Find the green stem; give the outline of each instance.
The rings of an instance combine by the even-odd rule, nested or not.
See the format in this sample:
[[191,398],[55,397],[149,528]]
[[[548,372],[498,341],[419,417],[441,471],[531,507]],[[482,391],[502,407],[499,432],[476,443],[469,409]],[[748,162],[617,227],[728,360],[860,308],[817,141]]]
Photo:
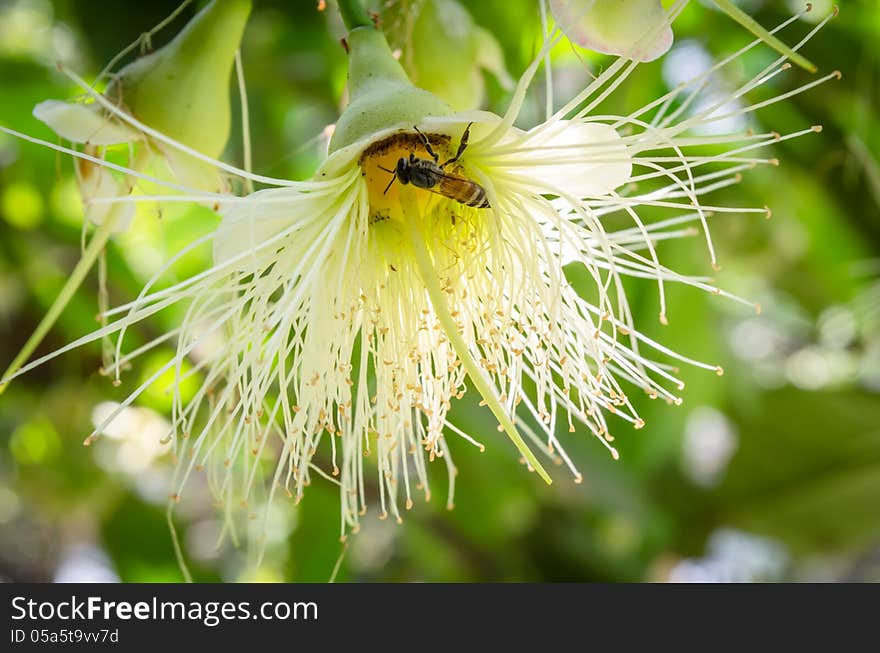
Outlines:
[[349,31],[362,26],[372,27],[374,23],[364,8],[360,0],[338,0],[338,7],[344,24]]
[[519,434],[514,424],[505,411],[494,389],[470,353],[466,344],[450,311],[419,225],[420,219],[411,199],[403,196],[407,193],[401,193],[401,201],[418,269],[436,314],[447,337],[475,387],[501,425],[508,436],[529,464],[548,485],[552,483],[551,478]]
[[166,513],[166,520],[170,531],[176,560],[186,583],[192,583],[193,581],[191,574],[187,565],[185,559],[176,528],[174,524],[173,517],[174,500],[173,499],[168,502]]
[[[103,250],[124,210],[122,203],[113,205],[104,221],[100,224],[59,294],[45,315],[0,379],[0,395],[2,395],[11,380],[10,379],[27,360],[39,345],[52,327],[81,284]],[[131,170],[139,170],[143,168],[150,156],[149,148],[144,148],[136,154],[131,166]],[[133,184],[133,177],[127,174],[125,181],[129,193]]]
[[714,0],[715,4],[730,17],[757,37],[799,66],[814,74],[818,68],[807,59],[790,48],[784,43],[769,32],[750,16],[743,11],[730,0]]
[[103,223],[99,226],[59,294],[45,315],[0,379],[0,395],[4,392],[9,383],[10,379],[27,360],[42,341],[54,324],[79,287],[106,244],[118,220],[121,210],[119,206],[114,206]]

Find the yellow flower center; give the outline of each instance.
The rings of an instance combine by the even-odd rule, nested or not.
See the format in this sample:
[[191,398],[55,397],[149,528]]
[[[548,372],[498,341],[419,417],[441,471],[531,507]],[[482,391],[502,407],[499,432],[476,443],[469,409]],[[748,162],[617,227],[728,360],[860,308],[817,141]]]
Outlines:
[[[371,144],[360,157],[359,164],[368,187],[370,208],[370,222],[374,223],[387,220],[403,221],[403,216],[399,196],[402,184],[401,179],[396,179],[390,185],[399,160],[409,158],[411,154],[420,159],[433,160],[426,148],[421,136],[416,133],[399,133]],[[454,155],[450,137],[446,135],[433,133],[425,135],[441,163]],[[416,189],[414,193],[421,215],[427,215],[435,202],[444,200],[441,196],[410,184],[410,188]],[[448,170],[455,175],[455,168]]]

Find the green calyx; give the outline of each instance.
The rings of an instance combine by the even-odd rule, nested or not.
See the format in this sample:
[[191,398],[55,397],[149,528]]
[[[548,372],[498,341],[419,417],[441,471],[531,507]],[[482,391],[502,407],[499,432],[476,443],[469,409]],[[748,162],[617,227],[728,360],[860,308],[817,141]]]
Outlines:
[[447,104],[431,93],[413,85],[400,64],[394,57],[382,33],[372,27],[361,26],[351,30],[347,38],[349,50],[349,64],[348,83],[351,100],[338,121],[328,149],[331,153],[385,129],[401,124],[414,125],[429,116],[448,116],[452,111]]
[[121,102],[138,120],[206,155],[216,157],[222,153],[230,132],[230,75],[252,4],[251,0],[213,0],[195,16],[173,40],[163,47],[123,68],[107,92],[108,98]]

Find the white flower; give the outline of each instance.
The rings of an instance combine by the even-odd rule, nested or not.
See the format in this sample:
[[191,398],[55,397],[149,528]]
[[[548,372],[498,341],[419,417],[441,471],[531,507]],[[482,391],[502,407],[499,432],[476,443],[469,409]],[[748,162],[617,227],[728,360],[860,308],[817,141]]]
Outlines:
[[[692,135],[690,129],[726,118],[724,107],[789,68],[781,57],[731,94],[686,115],[685,111],[708,78],[758,44],[757,40],[696,78],[626,116],[603,115],[598,108],[607,89],[617,87],[638,64],[622,57],[545,122],[525,131],[513,126],[544,52],[522,77],[506,115],[467,112],[394,125],[364,136],[334,151],[311,180],[299,182],[258,177],[219,163],[223,170],[273,187],[242,197],[207,195],[120,198],[111,201],[216,200],[224,221],[213,235],[214,267],[170,287],[153,292],[151,280],[137,300],[105,312],[112,323],[61,350],[117,334],[115,373],[134,356],[175,336],[178,353],[116,408],[121,412],[161,375],[172,369],[179,382],[192,373],[204,376],[200,390],[186,403],[176,394],[168,437],[179,459],[178,494],[193,471],[204,469],[229,511],[254,494],[285,492],[297,502],[316,475],[340,486],[340,534],[357,530],[368,503],[367,483],[376,483],[381,515],[399,518],[418,495],[430,497],[429,461],[442,457],[449,472],[448,504],[452,506],[456,469],[451,457],[457,438],[483,448],[502,435],[466,433],[448,421],[448,411],[470,383],[523,454],[525,464],[550,480],[533,450],[582,477],[565,451],[559,430],[587,429],[616,457],[612,432],[645,425],[629,398],[634,390],[678,404],[683,386],[673,366],[684,362],[720,374],[721,368],[674,352],[640,332],[626,295],[627,278],[649,279],[658,287],[661,321],[667,322],[664,286],[674,282],[730,297],[706,278],[680,274],[659,259],[662,240],[692,235],[701,225],[715,264],[706,221],[712,212],[767,213],[766,208],[710,206],[701,198],[712,191],[738,182],[743,170],[775,161],[753,151],[816,130],[809,127],[786,134],[748,132],[722,136]],[[423,135],[441,162],[454,157],[469,127],[470,143],[446,172],[482,187],[490,208],[475,208],[395,179],[390,172],[401,158],[431,159]],[[125,328],[180,302],[189,303],[180,329],[123,357]],[[835,73],[773,99],[732,109],[742,115],[833,78]],[[590,293],[576,293],[563,267],[570,262],[591,284]],[[106,102],[103,107],[128,125],[139,125]],[[206,353],[203,344],[219,336],[225,344]],[[197,350],[202,352],[188,373],[182,363]],[[149,134],[169,147],[185,149],[158,133]],[[630,223],[612,231],[610,221]],[[263,478],[268,463],[275,471]]]

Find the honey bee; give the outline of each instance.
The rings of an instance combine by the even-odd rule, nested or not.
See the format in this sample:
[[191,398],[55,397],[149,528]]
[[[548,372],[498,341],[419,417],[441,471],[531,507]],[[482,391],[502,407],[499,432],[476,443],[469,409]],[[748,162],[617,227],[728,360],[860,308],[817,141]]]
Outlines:
[[468,145],[469,131],[473,123],[469,123],[463,134],[456,155],[439,165],[439,156],[434,152],[427,137],[417,127],[413,127],[421,138],[425,149],[433,160],[416,157],[414,153],[410,153],[409,157],[400,157],[394,171],[380,166],[381,169],[393,175],[384,192],[388,191],[396,179],[405,185],[411,183],[413,186],[439,194],[471,207],[480,208],[491,208],[484,188],[470,179],[448,173],[444,168],[458,161]]

